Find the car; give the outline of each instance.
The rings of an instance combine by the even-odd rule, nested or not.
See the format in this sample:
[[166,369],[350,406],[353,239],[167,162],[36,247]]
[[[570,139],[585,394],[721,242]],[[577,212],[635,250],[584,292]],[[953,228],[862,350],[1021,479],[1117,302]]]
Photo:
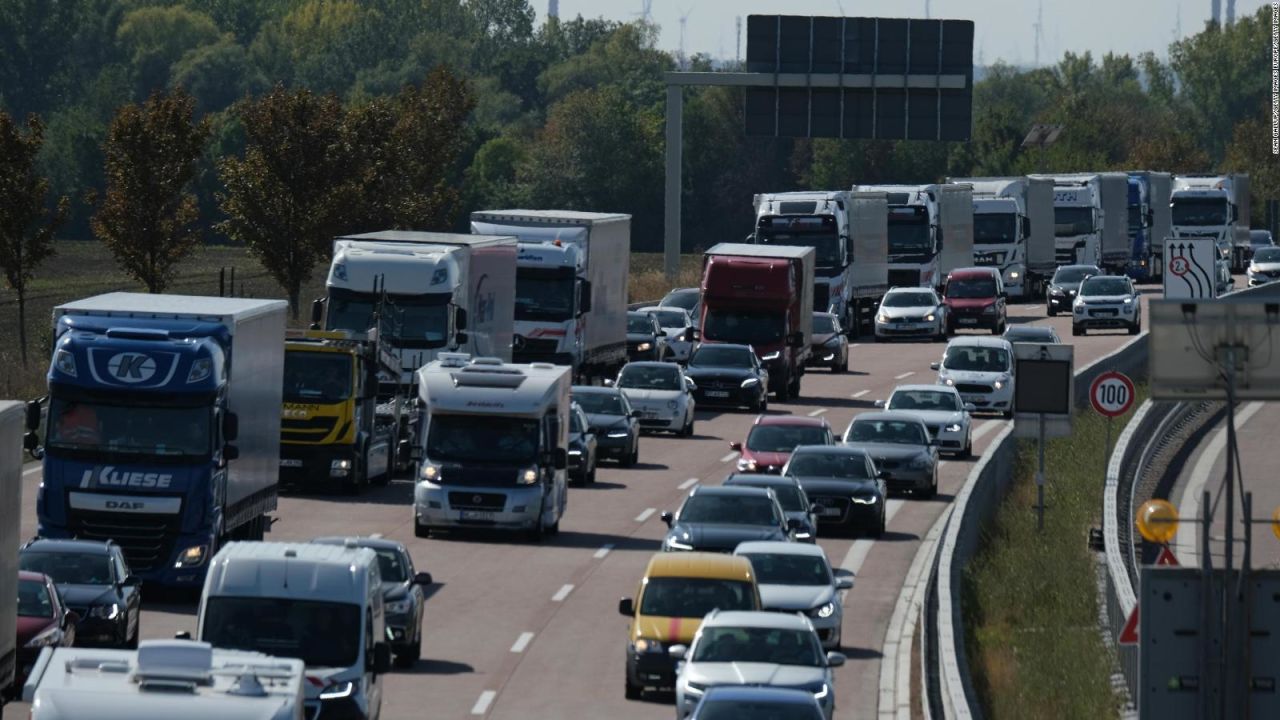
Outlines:
[[1249,247],[1245,251],[1245,260],[1251,260],[1257,250],[1275,245],[1274,239],[1270,230],[1260,229],[1251,229],[1250,234]]
[[926,338],[937,340],[944,339],[949,331],[948,308],[932,288],[908,287],[890,288],[881,301],[875,319],[875,336],[877,341],[895,338]]
[[613,383],[640,414],[639,423],[642,431],[669,431],[686,437],[693,436],[696,404],[693,395],[697,388],[696,384],[685,376],[684,370],[678,364],[655,362],[631,362],[624,366]]
[[715,608],[726,610],[758,610],[762,607],[754,571],[747,559],[725,553],[657,553],[650,559],[634,597],[624,597],[618,601],[618,612],[629,620],[625,670],[625,697],[630,700],[641,698],[646,688],[668,689],[674,687],[676,660],[668,652],[675,645],[686,646],[693,638],[705,616]]
[[716,609],[707,614],[689,646],[676,645],[669,653],[681,660],[676,683],[676,709],[678,718],[690,716],[707,688],[722,685],[744,685],[773,686],[807,690],[819,702],[825,718],[830,719],[834,712],[834,680],[832,669],[845,664],[845,656],[837,652],[824,652],[810,619],[800,615],[774,612]]
[[855,417],[846,429],[843,439],[847,446],[864,450],[871,458],[888,488],[909,491],[914,495],[928,499],[936,495],[938,483],[938,443],[931,437],[923,420],[909,412],[883,411],[864,413]]
[[974,405],[976,411],[998,412],[1007,417],[1013,417],[1014,382],[1013,348],[1011,343],[1001,338],[957,337],[948,342],[941,362],[931,363],[930,368],[938,372],[937,384],[955,387],[965,402]]
[[627,316],[627,330],[626,337],[628,361],[646,360],[666,361],[668,357],[666,334],[651,313],[638,311],[628,311]]
[[804,614],[810,619],[824,649],[839,650],[841,644],[843,611],[840,591],[852,588],[854,580],[850,574],[836,576],[824,551],[820,546],[796,543],[760,542],[747,542],[739,545],[734,551],[735,555],[749,558],[755,571],[763,608],[768,611]]
[[1280,247],[1261,247],[1256,249],[1246,272],[1249,287],[1260,286],[1280,279]]
[[976,408],[972,404],[966,403],[954,386],[918,384],[896,386],[886,401],[876,400],[875,405],[886,410],[907,411],[915,414],[923,420],[932,438],[937,439],[940,452],[948,451],[958,458],[969,458],[972,453],[972,419],[970,413]]
[[825,715],[813,693],[787,688],[748,686],[721,685],[708,688],[688,720],[758,720],[762,718],[784,718],[788,720],[823,720]]
[[570,479],[583,485],[595,483],[596,478],[598,445],[598,441],[582,408],[576,402],[571,404],[569,412],[570,422],[567,458],[567,468]]
[[676,288],[667,293],[657,305],[665,307],[678,307],[686,310],[697,324],[700,318],[700,288],[694,287]]
[[1060,344],[1060,339],[1053,327],[1025,324],[1009,326],[1002,337],[1011,343]]
[[19,571],[17,577],[17,618],[16,641],[17,650],[15,683],[11,686],[20,694],[23,685],[42,650],[46,647],[71,647],[75,644],[76,626],[80,618],[66,606],[51,578],[44,574],[28,571]]
[[789,415],[759,415],[755,420],[744,442],[730,442],[730,448],[740,453],[737,463],[737,471],[742,472],[779,474],[795,446],[803,445],[832,445],[836,442],[834,434],[826,418]]
[[768,408],[769,373],[750,345],[717,343],[697,346],[687,362],[686,375],[696,383],[695,398],[699,404],[735,407],[746,407],[755,412],[762,412]]
[[783,511],[787,518],[797,520],[801,525],[795,532],[794,538],[799,542],[816,543],[817,525],[816,506],[808,497],[805,491],[794,478],[785,476],[748,473],[733,473],[726,478],[722,485],[729,486],[767,488],[774,492]]
[[1007,296],[1004,290],[1002,276],[996,268],[988,267],[957,268],[950,272],[943,287],[943,302],[946,306],[948,335],[959,329],[989,329],[992,335],[1000,335],[1005,331],[1007,322]]
[[686,309],[679,307],[650,306],[641,309],[641,312],[649,312],[655,317],[664,333],[671,360],[682,363],[686,362],[696,345],[699,337],[697,325]]
[[1072,334],[1076,336],[1085,335],[1090,328],[1125,328],[1131,336],[1141,332],[1141,298],[1131,279],[1126,276],[1094,276],[1083,281],[1073,304]]
[[19,551],[19,569],[46,575],[53,580],[63,601],[78,618],[75,630],[76,645],[82,647],[107,647],[136,648],[140,632],[141,580],[130,572],[121,548],[114,541],[73,540],[37,538],[24,544]]
[[398,667],[411,668],[421,656],[422,626],[426,597],[425,588],[433,584],[432,574],[425,572],[416,572],[411,555],[402,543],[376,535],[361,537],[328,536],[313,539],[311,543],[369,548],[377,554],[385,613],[385,624],[395,662]]
[[853,535],[866,533],[874,537],[882,536],[887,524],[887,512],[886,505],[888,489],[880,471],[866,449],[840,445],[836,446],[803,446],[796,448],[784,471],[784,476],[795,478],[815,506],[819,529],[825,534],[835,531]]
[[1102,274],[1101,269],[1093,265],[1065,265],[1057,268],[1046,289],[1046,314],[1051,317],[1055,316],[1060,312],[1070,312],[1080,285],[1086,278]]
[[595,386],[572,386],[572,398],[584,411],[590,429],[596,440],[597,463],[602,458],[613,458],[625,467],[634,466],[639,460],[640,411],[633,409],[625,395],[618,388]]
[[814,312],[813,317],[811,352],[806,365],[812,367],[827,367],[832,373],[848,371],[849,357],[849,342],[836,314],[824,312]]
[[793,541],[801,526],[799,522],[788,518],[773,491],[766,488],[735,486],[696,486],[689,492],[677,514],[666,511],[661,514],[661,519],[669,528],[662,545],[663,551],[692,551],[731,552],[741,542],[752,540],[770,540]]

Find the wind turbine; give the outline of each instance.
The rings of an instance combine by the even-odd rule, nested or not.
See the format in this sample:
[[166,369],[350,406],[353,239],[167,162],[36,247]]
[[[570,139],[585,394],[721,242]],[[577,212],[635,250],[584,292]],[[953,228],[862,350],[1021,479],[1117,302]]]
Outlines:
[[692,8],[685,10],[679,18],[680,36],[678,58],[682,70],[687,70],[687,60],[685,54],[685,33],[688,16],[691,14]]
[[646,23],[651,23],[651,12],[652,0],[642,0],[642,8],[641,12],[632,13],[633,16],[641,18]]

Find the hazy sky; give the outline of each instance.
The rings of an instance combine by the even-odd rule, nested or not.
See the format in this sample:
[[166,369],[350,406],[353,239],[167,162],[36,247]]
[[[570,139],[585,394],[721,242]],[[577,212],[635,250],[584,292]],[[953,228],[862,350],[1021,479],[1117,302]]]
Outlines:
[[[1013,64],[1032,65],[1035,54],[1035,30],[1038,0],[785,0],[651,0],[652,20],[661,26],[660,48],[675,51],[680,45],[680,17],[687,12],[685,47],[687,53],[701,52],[724,58],[735,58],[735,17],[742,16],[745,37],[745,16],[752,14],[838,15],[924,18],[926,2],[930,3],[932,18],[970,19],[975,22],[974,62],[988,64],[1000,58]],[[1098,57],[1108,51],[1136,55],[1149,49],[1164,57],[1180,20],[1181,37],[1200,31],[1210,14],[1211,0],[1043,0],[1043,29],[1041,35],[1040,60],[1044,65],[1068,51],[1081,52],[1088,50]],[[562,19],[579,15],[627,21],[639,16],[644,0],[559,0],[559,12]],[[1236,0],[1236,17],[1255,13],[1265,0]],[[532,0],[541,21],[547,11],[547,0]],[[1227,0],[1221,0],[1224,17]]]

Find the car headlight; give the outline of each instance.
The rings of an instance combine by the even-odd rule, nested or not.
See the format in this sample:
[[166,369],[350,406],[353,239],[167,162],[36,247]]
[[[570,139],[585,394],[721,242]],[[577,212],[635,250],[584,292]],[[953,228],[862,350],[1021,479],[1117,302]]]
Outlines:
[[89,610],[88,614],[90,617],[108,620],[113,620],[120,614],[120,606],[116,603],[109,603],[111,604],[93,606]]
[[652,343],[646,342],[637,345],[637,351],[642,352],[649,351],[652,347]]
[[831,601],[811,611],[813,616],[820,618],[826,618],[831,616],[834,614],[836,607],[835,601]]
[[853,495],[851,499],[853,503],[863,505],[875,505],[878,501],[878,497],[875,495]]
[[758,466],[757,461],[754,459],[739,458],[737,465],[737,469],[740,471],[755,471]]
[[877,315],[876,321],[883,324],[889,322],[888,316],[882,313]]
[[1010,279],[1015,280],[1019,278],[1021,274],[1017,271],[1010,271],[1008,275]]
[[519,472],[517,478],[517,484],[522,485],[532,485],[536,483],[538,479],[538,473],[537,468],[528,468]]
[[334,700],[347,698],[357,694],[359,686],[359,680],[341,681],[331,683],[322,690],[319,696],[320,700]]
[[615,439],[624,438],[628,437],[630,433],[628,430],[617,430],[613,431],[609,431],[606,437]]
[[952,423],[945,426],[944,429],[947,432],[951,433],[958,432],[962,429],[962,425],[959,423]]
[[930,322],[932,322],[936,320],[936,315],[932,313],[930,313],[925,317],[925,321]]
[[1064,296],[1065,294],[1064,290],[1059,287],[1051,286],[1048,291],[1051,296]]
[[816,700],[822,700],[829,694],[830,690],[829,686],[826,682],[822,682],[807,689],[812,692]]
[[950,376],[944,373],[940,373],[938,377],[939,384],[944,384],[950,386],[954,386],[955,382]]
[[330,477],[344,477],[351,473],[352,466],[352,461],[349,459],[336,459],[331,462]]
[[779,349],[778,351],[774,351],[763,356],[761,359],[766,362],[773,361],[779,359],[781,355],[781,351]]
[[931,458],[925,455],[919,455],[910,462],[910,467],[914,469],[925,469],[929,467],[931,463]]
[[205,559],[208,548],[207,544],[187,547],[178,558],[174,565],[175,568],[182,568],[197,567],[202,564]]
[[981,313],[985,315],[991,314],[995,314],[996,310],[995,304],[991,304],[984,307]]
[[824,343],[825,346],[838,347],[841,341],[841,335],[835,335]]
[[570,449],[567,454],[570,456],[582,456],[582,451],[578,449]]
[[73,354],[66,350],[59,350],[55,356],[54,365],[57,370],[71,377],[77,377],[77,368],[75,358]]
[[993,383],[994,390],[1001,390],[1004,386],[1004,382],[998,380]]
[[638,638],[633,645],[634,650],[638,653],[659,653],[664,651],[664,647],[661,641],[644,638]]
[[385,612],[392,614],[406,614],[412,609],[412,598],[402,598],[404,599],[388,601],[385,605]]
[[420,478],[429,481],[435,481],[439,479],[440,475],[440,467],[432,464],[423,464],[420,469]]
[[63,630],[57,625],[53,625],[38,634],[26,643],[25,647],[30,648],[39,648],[57,645],[63,638]]
[[688,694],[701,695],[705,692],[707,686],[705,684],[692,682],[685,682],[685,689]]
[[759,385],[759,378],[748,378],[741,382],[740,387],[744,389]]
[[1133,302],[1133,298],[1129,297],[1127,297],[1123,299],[1124,304],[1128,305],[1132,303]]
[[667,402],[667,407],[672,410],[676,410],[679,406],[679,402],[676,400],[671,400]]
[[692,545],[680,542],[669,537],[666,541],[667,548],[670,550],[691,551],[694,549]]

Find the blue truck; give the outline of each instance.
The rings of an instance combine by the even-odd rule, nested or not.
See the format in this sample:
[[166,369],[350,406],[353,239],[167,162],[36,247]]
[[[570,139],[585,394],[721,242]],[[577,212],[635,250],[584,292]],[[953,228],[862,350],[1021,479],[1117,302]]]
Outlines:
[[29,409],[27,447],[43,459],[43,479],[37,499],[38,534],[49,538],[114,539],[122,548],[134,574],[148,582],[179,588],[201,588],[208,562],[223,541],[262,539],[277,499],[286,302],[277,300],[110,293],[55,307],[53,356],[47,377],[49,394],[43,434],[38,431],[40,408]]
[[1138,282],[1158,281],[1162,280],[1163,249],[1164,241],[1171,233],[1171,212],[1169,202],[1173,177],[1169,173],[1145,171],[1130,171],[1128,175],[1128,219],[1127,224],[1132,256],[1126,268],[1126,274]]

